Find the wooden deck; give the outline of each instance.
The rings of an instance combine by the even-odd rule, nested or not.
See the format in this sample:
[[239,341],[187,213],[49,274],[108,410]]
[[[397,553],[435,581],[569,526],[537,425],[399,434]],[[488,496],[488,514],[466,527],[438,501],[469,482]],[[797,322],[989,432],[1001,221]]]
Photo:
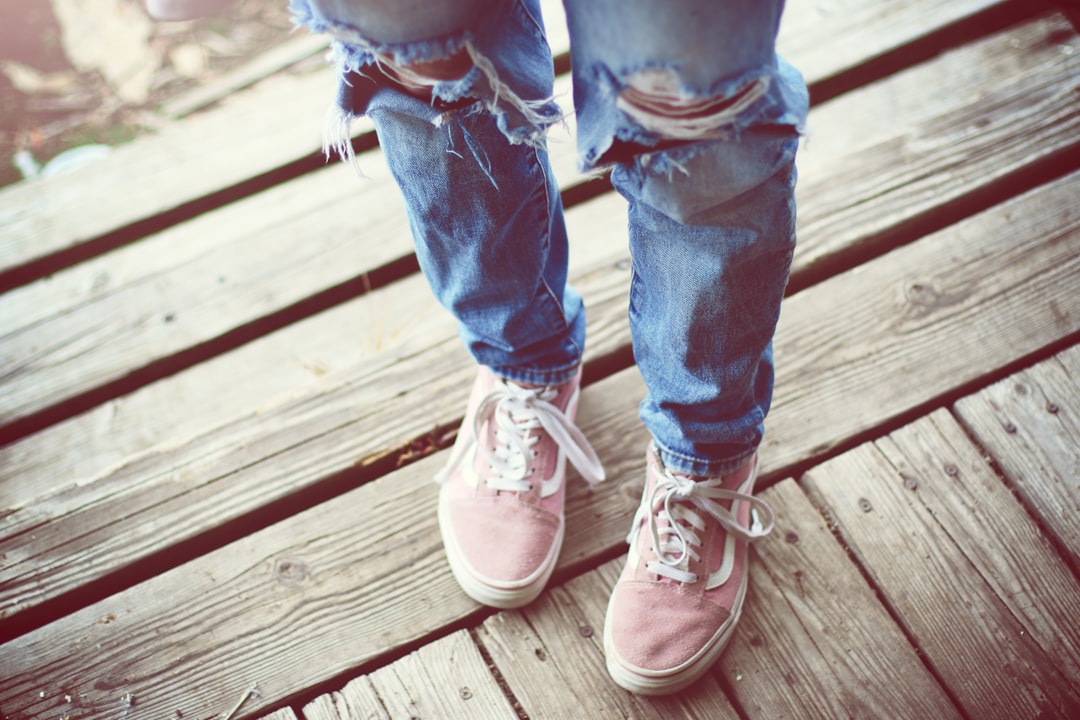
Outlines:
[[[780,48],[808,76],[814,102],[800,168],[800,246],[775,345],[780,378],[763,450],[766,496],[779,515],[775,533],[755,545],[750,597],[735,638],[713,673],[683,695],[653,701],[621,692],[605,675],[599,629],[643,476],[645,435],[635,416],[643,387],[630,358],[626,311],[628,267],[622,202],[605,183],[576,173],[571,126],[551,144],[573,244],[571,275],[590,307],[587,373],[580,422],[605,462],[610,479],[593,491],[571,481],[565,547],[551,589],[522,611],[494,612],[469,601],[450,576],[436,528],[434,475],[463,408],[473,371],[449,316],[437,307],[418,274],[400,201],[368,127],[355,139],[368,180],[318,157],[319,136],[333,78],[312,63],[284,67],[206,109],[201,91],[166,127],[80,172],[0,190],[0,719],[483,718],[1080,718],[1080,38],[1062,5],[1024,0],[790,0]],[[565,31],[556,2],[548,18],[559,70],[566,71]]]

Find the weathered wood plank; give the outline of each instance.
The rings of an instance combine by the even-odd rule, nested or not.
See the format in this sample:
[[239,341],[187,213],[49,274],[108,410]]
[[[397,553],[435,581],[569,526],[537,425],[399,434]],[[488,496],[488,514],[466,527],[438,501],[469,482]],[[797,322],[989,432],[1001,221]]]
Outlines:
[[[749,717],[835,717],[839,716],[958,717],[953,706],[925,668],[821,519],[792,481],[763,494],[778,509],[782,524],[772,540],[758,545],[754,584],[763,583],[748,601],[747,616],[758,616],[763,621],[735,642],[720,665]],[[529,717],[602,717],[711,718],[738,717],[714,677],[708,677],[679,695],[666,698],[644,698],[625,693],[606,678],[600,636],[608,595],[622,565],[621,558],[548,591],[535,603],[520,611],[500,613],[486,620],[478,632],[497,669]],[[384,717],[369,710],[373,689],[360,677],[347,697],[334,698],[334,711],[314,714],[305,707],[308,720]],[[904,677],[904,685],[879,682],[881,677]]]
[[445,639],[428,645],[388,667],[377,670],[368,677],[374,690],[384,703],[392,720],[410,720],[415,717],[446,718],[450,720],[471,720],[479,716],[513,719],[518,715],[496,682],[468,632],[460,631]]
[[[38,436],[4,450],[0,504],[7,512],[0,519],[0,532],[12,550],[1,572],[30,579],[41,569],[24,533],[34,528],[34,541],[57,552],[82,556],[67,568],[90,577],[169,542],[166,537],[189,536],[197,527],[212,528],[244,511],[322,479],[322,460],[308,470],[284,463],[277,492],[263,480],[250,487],[251,495],[213,468],[226,454],[246,466],[252,457],[268,457],[296,443],[295,428],[313,418],[327,433],[353,426],[367,448],[356,456],[354,444],[338,456],[343,469],[372,461],[392,446],[389,437],[411,438],[417,421],[425,434],[437,423],[462,412],[455,400],[469,387],[474,370],[455,337],[453,320],[433,306],[419,277],[406,286],[392,286],[374,294],[364,311],[386,319],[387,331],[406,328],[405,336],[392,344],[392,352],[370,355],[362,365],[346,365],[350,372],[324,375],[302,395],[286,392],[276,397],[264,397],[255,413],[233,418],[219,427],[205,428],[190,420],[183,422],[188,438],[161,430],[165,442],[141,447],[140,415],[127,415],[136,434],[131,455],[79,462],[78,453],[72,463],[84,471],[83,481],[57,483],[54,472],[27,472],[48,458],[49,443]],[[602,272],[584,279],[583,287],[594,310],[591,326],[599,319],[617,317],[616,323],[625,324],[625,269],[615,276]],[[408,396],[412,372],[431,370],[431,361],[444,364],[428,387],[428,407],[418,414],[393,410],[393,386]],[[0,603],[0,617],[36,604],[67,583],[50,586],[33,581],[26,593],[11,587]],[[104,519],[110,536],[116,537],[120,523],[135,533],[127,542],[98,557],[105,565],[81,554],[97,545],[94,516]],[[51,518],[67,516],[72,534],[64,540],[40,532]],[[228,489],[237,490],[239,503],[212,501],[203,506],[195,497],[205,492]],[[187,518],[177,523],[137,520],[144,511],[163,518],[171,509]],[[364,418],[385,411],[390,413],[367,429]],[[81,423],[65,429],[74,442],[80,442]],[[135,409],[153,409],[156,396],[141,399]],[[94,416],[106,432],[112,420],[107,413]],[[602,326],[597,332],[592,352],[604,347]],[[292,353],[287,340],[278,342],[279,352]],[[345,355],[348,362],[364,352],[352,349]],[[321,326],[338,335],[342,327]],[[248,376],[250,369],[237,368],[240,377]],[[173,469],[160,473],[161,463]]]
[[1080,417],[1077,411],[1080,394],[1080,346],[1073,346],[1050,359],[957,402],[954,408],[964,425],[994,457],[1011,484],[1071,555],[1072,562],[1080,563]]
[[[476,607],[457,588],[445,566],[432,508],[436,491],[429,480],[442,457],[435,455],[9,642],[0,654],[0,703],[17,711],[51,708],[27,696],[31,686],[52,688],[105,676],[124,679],[122,690],[172,705],[181,691],[160,678],[183,673],[199,691],[190,701],[210,706],[222,698],[224,677],[257,680],[266,706],[464,617]],[[794,460],[805,461],[820,447],[854,435],[976,378],[987,369],[1070,333],[1046,307],[1049,301],[1080,319],[1070,286],[1060,279],[1078,272],[1080,231],[1067,222],[1080,178],[1074,176],[793,296],[777,342],[778,363],[799,367],[800,353],[814,360],[781,383],[764,462],[773,471]],[[71,586],[150,549],[175,543],[208,519],[217,522],[365,460],[404,430],[461,407],[471,374],[467,361],[447,361],[456,344],[450,339],[430,359],[440,368],[421,392],[409,390],[424,352],[321,396],[301,398],[262,419],[258,435],[236,422],[195,447],[173,448],[152,465],[173,469],[154,478],[132,465],[110,478],[118,498],[101,498],[93,511],[116,520],[101,529],[75,522],[46,524],[0,546],[16,563],[31,563],[29,574],[5,583],[7,608],[16,608],[14,595]],[[564,571],[620,545],[638,495],[644,438],[634,413],[642,387],[634,367],[586,388],[580,424],[609,465],[613,480],[590,493],[574,482],[570,489]],[[904,288],[931,272],[942,279],[932,286],[951,303],[899,303],[885,288]],[[852,313],[851,297],[879,310],[875,318]],[[941,356],[942,337],[948,338],[951,353]],[[895,384],[894,377],[918,380]]]
[[319,151],[326,106],[334,91],[334,82],[329,73],[321,72],[310,77],[278,76],[261,85],[255,100],[246,102],[246,94],[228,99],[218,110],[181,123],[170,124],[145,142],[135,142],[116,147],[109,157],[67,175],[27,180],[0,191],[0,268],[8,270],[151,218]]
[[263,717],[261,720],[298,720],[297,716],[292,709],[286,707]]
[[416,718],[436,718],[450,720],[473,720],[477,717],[516,720],[519,716],[496,682],[467,630],[461,630],[425,646],[405,657],[347,684],[341,691],[318,697],[302,709],[306,720],[365,720],[372,718],[391,720],[412,720]]
[[[461,592],[447,570],[433,513],[420,510],[433,507],[436,488],[430,479],[442,458],[431,458],[345,495],[336,501],[337,511],[325,506],[295,516],[176,571],[166,573],[123,594],[66,617],[63,631],[56,624],[7,644],[0,653],[0,701],[6,712],[42,717],[59,708],[55,694],[71,687],[105,689],[88,693],[83,702],[101,717],[121,717],[111,710],[111,697],[131,692],[151,716],[166,710],[217,707],[234,703],[235,682],[257,682],[260,695],[244,705],[237,717],[257,717],[259,709],[328,679],[422,635],[476,608]],[[170,638],[171,651],[153,647],[152,637]],[[51,666],[44,674],[26,674],[27,664]]]
[[[0,508],[9,511],[70,491],[70,485],[87,486],[146,455],[191,442],[204,433],[248,415],[264,413],[305,391],[309,392],[350,372],[365,373],[430,346],[425,338],[450,336],[454,330],[452,318],[417,300],[429,293],[422,278],[416,277],[374,291],[371,295],[336,307],[159,382],[112,401],[0,450]],[[374,364],[380,354],[385,361]]]
[[[0,508],[7,511],[33,504],[34,499],[70,491],[69,486],[89,486],[121,467],[169,448],[174,448],[243,417],[268,413],[273,407],[305,393],[323,393],[335,383],[356,382],[394,363],[446,341],[456,333],[451,318],[437,307],[422,278],[412,276],[300,322],[95,409],[0,450]],[[625,344],[625,293],[627,261],[624,253],[625,239],[612,232],[611,214],[623,211],[613,198],[593,202],[568,214],[568,223],[575,236],[593,238],[592,242],[577,244],[571,256],[571,275],[587,296],[590,309],[589,357],[610,353]],[[91,495],[72,503],[93,503]]]
[[1066,19],[1056,14],[949,52],[933,60],[818,106],[810,119],[807,143],[799,158],[800,184],[796,192],[800,208],[798,266],[804,268],[827,265],[843,253],[874,251],[889,230],[935,212],[1057,152],[1076,148],[1080,133],[1080,107],[1076,102],[1080,61],[1080,40]]
[[[750,588],[740,625],[718,667],[739,706],[751,718],[926,717],[959,719],[960,715],[881,603],[822,518],[793,480],[786,480],[760,494],[774,507],[779,523],[771,535],[753,545]],[[902,678],[904,682],[890,682],[889,678]]]
[[[1006,5],[1002,0],[907,0],[902,3],[864,2],[860,0],[821,0],[814,2],[790,2],[786,5],[777,43],[784,54],[798,60],[798,68],[814,83],[853,69],[877,57],[918,41],[952,23],[963,21],[981,12]],[[837,43],[822,39],[846,37],[848,41]]]
[[825,501],[839,531],[923,653],[970,717],[1070,717],[1080,712],[1080,585],[980,453],[946,411],[938,411],[875,442],[852,451],[810,471],[805,478],[808,487]]
[[[257,717],[261,709],[280,703],[283,698],[324,681],[474,610],[476,606],[458,590],[445,565],[433,511],[436,487],[430,480],[441,458],[435,456],[340,497],[338,512],[321,507],[305,512],[126,592],[66,617],[59,623],[6,644],[0,653],[0,703],[9,715],[43,717],[63,710],[58,693],[75,686],[85,689],[84,705],[101,718],[121,718],[123,710],[114,699],[131,692],[148,715],[157,716],[179,709],[191,717],[194,708],[223,708],[235,702],[238,684],[258,683],[260,694],[243,705],[236,718]],[[149,639],[155,636],[172,647],[167,651]],[[26,672],[32,666],[51,670]]]
[[609,564],[548,591],[537,601],[521,611],[499,613],[486,620],[477,632],[498,670],[528,717],[634,718],[664,720],[671,718],[734,719],[738,716],[715,679],[706,679],[676,696],[657,698],[636,696],[621,689],[610,680],[604,665],[602,631],[607,598],[618,570],[614,563]]
[[[147,643],[146,638],[159,631],[166,633],[170,630],[162,630],[164,625],[158,626],[151,621],[147,621],[138,627],[135,634],[143,639],[138,643],[132,643],[125,645],[122,639],[118,640],[115,636],[108,637],[99,635],[96,640],[101,640],[106,649],[108,658],[103,665],[97,665],[95,669],[107,668],[103,672],[119,667],[123,672],[127,672],[127,668],[137,666],[142,662],[144,668],[147,663],[152,664],[152,661],[147,660],[147,656],[156,652],[162,652],[159,661],[164,664],[167,657],[173,657],[182,656],[181,667],[188,667],[192,664],[203,662],[202,658],[197,659],[190,655],[186,655],[184,650],[171,646],[164,649],[161,644]],[[195,637],[193,627],[211,627],[210,639],[203,638],[201,642],[206,643],[214,642],[220,637],[224,637],[226,641],[236,643],[231,647],[244,649],[245,643],[252,641],[250,637],[243,637],[238,643],[230,633],[238,631],[239,627],[229,627],[227,619],[223,624],[219,624],[221,604],[212,605],[209,601],[203,606],[202,617],[186,616],[181,620],[188,638]],[[65,670],[71,670],[92,653],[96,652],[89,640],[82,642],[86,639],[80,635],[80,641],[72,640],[75,636],[71,630],[81,631],[83,627],[76,624],[55,628],[55,634],[51,636],[59,646],[67,643],[65,649],[71,656],[64,667]],[[204,572],[208,575],[203,585],[196,585],[196,591],[205,589],[207,593],[213,592],[217,585],[212,579],[219,576],[222,568],[231,567],[226,563],[222,563],[221,558],[225,556],[220,554],[214,562],[208,562],[193,572],[197,573]],[[165,583],[155,586],[151,589],[142,588],[139,592],[153,593],[164,590],[172,593],[172,603],[175,608],[177,596],[184,597],[188,593],[193,592],[192,586],[185,581],[173,581],[173,584]],[[303,626],[309,620],[306,616],[310,611],[310,606],[305,606],[302,602],[292,607],[294,612],[283,620],[283,624],[293,629],[293,633],[300,632],[294,628],[298,625]],[[575,517],[588,518],[587,522],[581,519],[577,521],[580,527],[585,527],[592,522],[594,513],[588,511],[585,503],[576,501]],[[126,681],[130,677],[117,675],[105,675],[101,684],[103,688],[101,697],[105,698],[107,693],[116,689],[110,684],[118,678]],[[632,412],[621,405],[617,408],[604,408],[603,412],[610,413],[626,418],[624,422],[632,424]],[[235,688],[223,690],[219,689],[211,691],[212,696],[223,700],[225,704],[229,704],[230,696],[235,696],[236,692]],[[220,665],[231,667],[238,667],[244,664],[244,660],[237,661],[236,656],[217,656],[226,658]],[[45,677],[46,682],[52,682],[54,686],[61,687],[64,683],[59,674],[51,676],[39,673],[38,677]],[[150,613],[142,617],[145,621],[152,614],[155,608],[161,609],[166,607],[163,603],[156,605],[151,605],[150,610],[137,609],[135,613]],[[640,389],[631,381],[626,381],[626,384],[620,387],[629,388],[631,396],[637,394]],[[268,649],[271,652],[284,653],[286,647],[291,653],[292,647],[278,645]],[[4,667],[4,672],[0,673],[0,677],[7,677],[7,670],[11,667],[6,665],[8,659],[0,659],[0,667]],[[598,524],[597,531],[602,531],[609,540],[616,535]],[[398,538],[398,542],[387,544],[386,549],[396,552],[402,541]],[[616,460],[620,466],[627,466],[637,464],[630,459],[622,460]],[[587,549],[579,551],[574,557],[578,560],[582,557],[588,557],[587,553],[592,551]],[[243,596],[243,592],[251,588],[246,585],[241,588],[240,598],[242,602],[248,602],[250,598]],[[116,618],[110,619],[107,614],[100,616],[99,620],[104,620],[106,625],[114,623]],[[294,570],[287,562],[282,572],[287,575]],[[166,699],[159,707],[164,714],[169,704]],[[3,648],[0,654],[0,658],[7,658],[9,648]],[[318,468],[312,471],[311,477],[316,477],[318,472],[324,472],[324,468]],[[636,454],[638,446],[637,437],[633,440],[634,447],[631,452]],[[625,450],[629,442],[623,437],[621,449]],[[333,642],[328,636],[324,635],[322,642],[329,644]],[[355,522],[355,507],[365,507],[365,505],[354,505],[351,510]],[[315,658],[315,663],[321,657],[318,653],[314,653],[308,658]],[[276,641],[276,637],[271,631],[267,631],[266,635]],[[120,710],[110,711],[113,717],[119,717]],[[172,666],[170,666],[168,677],[175,677]],[[139,594],[133,590],[129,595],[129,600]],[[218,601],[227,603],[227,600],[221,600],[227,595],[218,595]],[[1068,322],[1058,327],[1058,331],[1068,327]],[[280,702],[280,698],[284,696],[284,691],[280,691],[279,698],[273,702]],[[290,526],[289,532],[296,533],[296,526]],[[352,570],[345,569],[339,571],[345,575]],[[314,530],[308,529],[308,536],[314,535]],[[896,404],[898,406],[911,399],[909,395],[908,399]],[[918,377],[920,383],[924,377],[921,373]],[[618,452],[618,449],[609,449],[608,452]],[[128,658],[134,658],[133,664],[128,662]],[[641,474],[635,468],[634,476]],[[458,408],[446,412],[459,412]],[[316,527],[316,523],[312,520],[312,528]],[[324,528],[320,523],[318,527],[320,531]],[[135,607],[133,600],[132,604],[124,607]],[[358,605],[354,602],[352,606],[354,610]],[[159,680],[167,674],[158,675]],[[618,382],[624,382],[623,378],[619,377]],[[5,692],[0,686],[0,695]],[[621,509],[623,507],[617,503],[613,503]],[[328,464],[333,466],[336,461],[332,461]],[[248,617],[248,615],[236,616],[229,617]],[[631,453],[624,453],[628,459]],[[629,404],[624,398],[623,405]],[[292,535],[294,543],[297,535]],[[265,600],[264,596],[255,600]],[[1032,342],[1040,342],[1043,340],[1032,340]],[[341,567],[349,564],[342,562]],[[401,507],[405,509],[406,505],[402,503]],[[90,615],[83,619],[92,619]],[[450,408],[451,404],[447,403],[446,407]],[[137,668],[133,674],[138,675]],[[430,505],[430,497],[426,500]],[[185,517],[185,521],[193,518]],[[931,356],[927,350],[927,357]],[[878,382],[881,382],[881,378],[877,378]],[[82,672],[77,668],[75,672]],[[9,705],[3,704],[6,709]],[[178,618],[174,613],[173,618]],[[254,641],[259,643],[259,638]],[[1075,318],[1075,312],[1071,315]],[[621,522],[625,522],[624,516]],[[377,579],[371,582],[379,582]],[[274,630],[280,630],[279,626]],[[173,700],[178,696],[174,695]],[[1066,273],[1064,277],[1069,277]],[[591,529],[589,534],[593,534]],[[335,637],[340,642],[340,638]],[[32,657],[28,652],[28,656]]]
[[325,37],[303,32],[297,36],[255,57],[224,75],[196,87],[180,96],[167,100],[159,110],[165,118],[175,120],[204,109],[228,97],[317,54],[328,50],[329,40]]

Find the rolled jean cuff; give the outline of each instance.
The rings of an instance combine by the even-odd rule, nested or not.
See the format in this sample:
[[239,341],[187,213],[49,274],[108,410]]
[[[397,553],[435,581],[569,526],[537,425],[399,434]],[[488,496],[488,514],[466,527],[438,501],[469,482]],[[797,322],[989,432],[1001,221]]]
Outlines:
[[546,369],[506,366],[490,368],[497,376],[516,383],[530,385],[547,386],[560,385],[572,379],[577,373],[581,363],[577,363],[558,368]]
[[673,452],[665,448],[654,438],[662,462],[665,468],[673,472],[702,477],[718,477],[728,474],[741,467],[756,453],[756,447],[723,461],[709,461],[684,456]]

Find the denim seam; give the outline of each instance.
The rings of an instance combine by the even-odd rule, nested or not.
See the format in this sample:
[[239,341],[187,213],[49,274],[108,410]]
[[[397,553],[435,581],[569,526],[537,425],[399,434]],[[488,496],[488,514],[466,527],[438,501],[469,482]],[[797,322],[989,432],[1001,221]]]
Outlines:
[[498,377],[515,382],[539,385],[558,385],[566,382],[573,378],[580,366],[580,362],[544,371],[540,371],[512,366],[494,366],[490,368]]
[[[563,330],[566,334],[566,339],[574,348],[578,357],[578,365],[582,361],[584,349],[578,346],[571,335],[572,327],[566,317],[563,300],[556,297],[554,292],[548,284],[546,277],[542,273],[541,278],[544,288],[559,309],[559,313],[563,326]],[[544,180],[543,184],[546,207],[550,209],[552,205],[552,198],[550,192],[552,178],[548,176],[546,166],[539,156],[539,148],[533,148],[533,154]],[[551,236],[551,215],[549,210],[547,214],[548,221],[547,244],[550,252]],[[566,282],[569,282],[568,271]]]
[[[562,325],[561,331],[565,336],[563,341],[568,343],[575,349],[578,361],[568,366],[543,370],[529,369],[510,366],[492,369],[508,379],[523,382],[551,384],[560,384],[570,379],[583,361],[583,349],[574,340],[571,333],[572,327],[566,317],[562,302],[548,283],[546,278],[542,273],[540,279],[543,290],[558,311],[557,313]],[[534,157],[543,177],[543,189],[546,209],[551,207],[550,182],[544,164],[539,156],[539,148],[533,148]],[[549,227],[546,236],[546,244],[550,250],[550,212],[546,212]]]
[[[564,341],[572,346],[578,359],[574,366],[575,368],[580,365],[583,359],[583,348],[577,344],[572,336],[572,327],[566,316],[562,298],[558,298],[548,283],[547,278],[541,273],[541,284],[556,309],[562,325],[561,331],[564,335]],[[550,192],[551,182],[544,164],[539,156],[539,148],[533,148],[533,153],[544,180],[543,189],[545,200],[545,207],[550,209],[552,205],[552,200]],[[550,211],[546,213],[548,221],[547,244],[550,256],[551,232],[551,216]]]

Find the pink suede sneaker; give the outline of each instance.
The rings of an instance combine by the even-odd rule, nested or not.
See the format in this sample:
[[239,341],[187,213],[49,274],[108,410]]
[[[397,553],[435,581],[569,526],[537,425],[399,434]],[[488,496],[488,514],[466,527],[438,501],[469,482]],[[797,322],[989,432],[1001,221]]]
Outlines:
[[747,542],[770,533],[775,519],[768,504],[752,495],[757,472],[757,457],[724,478],[695,479],[665,470],[654,445],[649,450],[645,489],[628,538],[630,545],[627,563],[610,599],[605,621],[604,640],[608,672],[619,685],[638,694],[661,694],[679,691],[701,676],[721,654],[739,618],[747,586]]
[[441,484],[438,517],[446,554],[455,578],[468,595],[483,604],[503,608],[523,606],[538,597],[556,565],[564,534],[565,465],[568,458],[590,485],[605,479],[600,461],[580,430],[573,424],[579,396],[580,372],[566,384],[549,387],[528,387],[498,378],[487,368],[481,366],[463,424],[446,467],[436,478]]

